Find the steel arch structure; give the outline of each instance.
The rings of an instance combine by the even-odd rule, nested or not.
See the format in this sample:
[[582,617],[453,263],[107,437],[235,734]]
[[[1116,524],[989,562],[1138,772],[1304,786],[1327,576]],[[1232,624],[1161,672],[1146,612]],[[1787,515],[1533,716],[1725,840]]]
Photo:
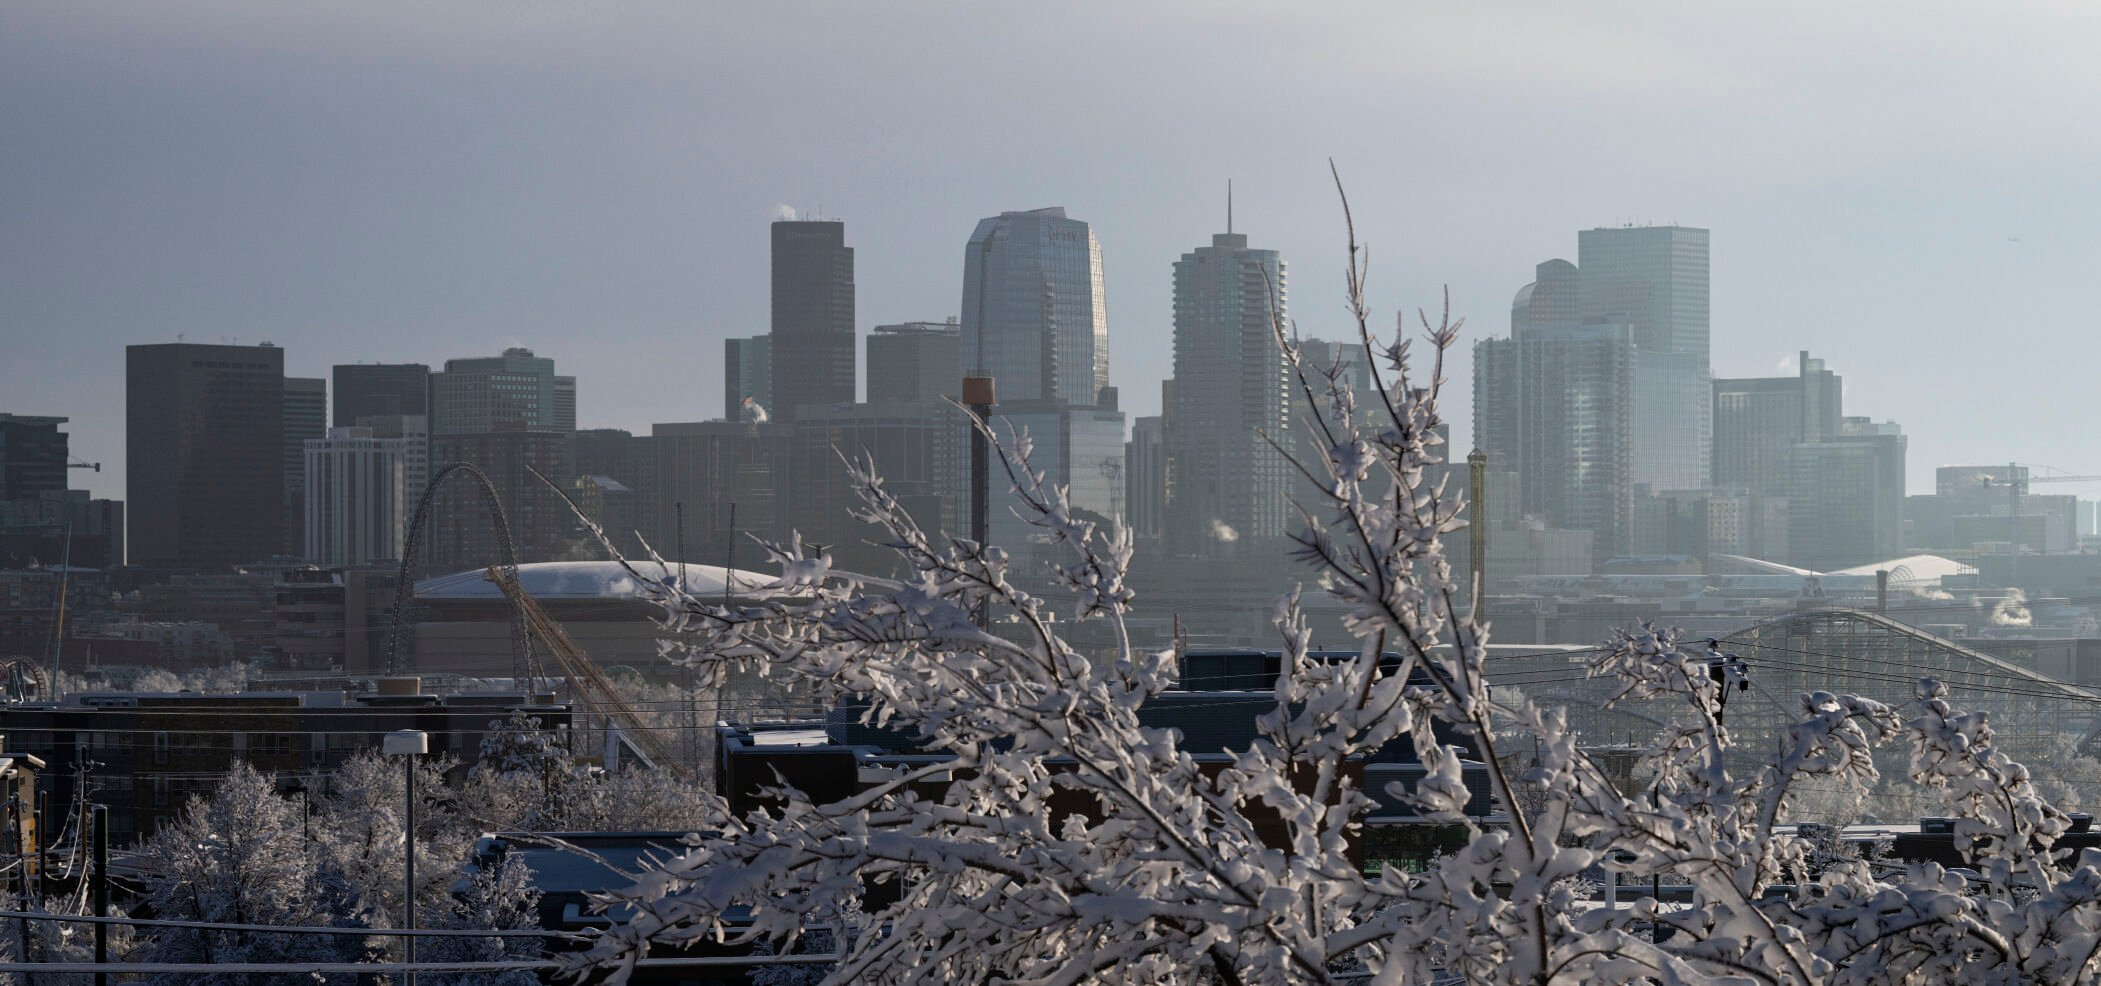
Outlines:
[[[517,555],[507,516],[492,482],[478,466],[463,461],[443,465],[433,476],[421,494],[406,534],[398,576],[397,589],[387,653],[387,673],[394,676],[403,672],[400,651],[400,640],[413,587],[412,575],[432,503],[443,484],[454,475],[465,475],[472,480],[493,520],[500,556],[497,566],[514,581],[518,574]],[[537,688],[542,671],[533,652],[524,610],[512,601],[513,676],[524,682],[528,694]]]

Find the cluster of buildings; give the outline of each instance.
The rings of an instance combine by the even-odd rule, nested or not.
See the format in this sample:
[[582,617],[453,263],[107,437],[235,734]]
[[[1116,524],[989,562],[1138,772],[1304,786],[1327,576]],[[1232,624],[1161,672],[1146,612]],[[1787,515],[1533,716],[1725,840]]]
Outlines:
[[[425,574],[601,557],[579,509],[623,549],[733,569],[756,564],[759,540],[799,533],[847,569],[889,575],[896,560],[854,510],[842,456],[872,460],[891,491],[926,528],[969,533],[969,417],[956,404],[967,376],[992,382],[994,426],[1031,435],[1036,465],[1083,514],[1124,519],[1138,538],[1136,633],[1163,641],[1179,626],[1199,644],[1240,646],[1266,640],[1268,605],[1298,574],[1285,564],[1298,475],[1278,449],[1303,452],[1309,407],[1286,363],[1276,330],[1290,320],[1288,263],[1231,226],[1172,262],[1174,375],[1161,383],[1159,416],[1128,417],[1110,380],[1110,338],[1100,243],[1089,223],[1049,207],[985,217],[965,238],[957,314],[857,330],[854,251],[839,220],[782,220],[771,227],[770,331],[724,342],[721,416],[651,424],[646,432],[578,427],[578,380],[527,348],[443,362],[339,364],[328,379],[286,376],[282,347],[172,343],[127,348],[127,500],[97,500],[65,487],[72,456],[58,418],[0,414],[0,548],[6,551],[0,659],[63,651],[72,632],[107,654],[272,655],[290,667],[382,667],[372,648],[404,554]],[[1636,582],[1571,584],[1569,578],[1778,577],[1799,597],[1802,573],[1834,576],[1926,553],[2006,586],[2022,571],[2060,587],[2087,578],[2094,511],[2075,497],[2031,494],[2026,466],[1947,467],[1934,493],[1906,496],[1906,437],[1896,424],[1847,413],[1842,378],[1807,350],[1784,377],[1717,378],[1709,361],[1708,231],[1677,225],[1581,230],[1575,260],[1546,260],[1513,300],[1509,332],[1473,346],[1475,469],[1444,471],[1475,503],[1480,536],[1448,546],[1458,571],[1479,571],[1506,615],[1536,613],[1544,597],[1643,598]],[[1005,504],[1007,476],[985,476],[990,539],[1028,562],[1040,539]],[[1359,343],[1303,339],[1304,360],[1372,391],[1371,364]],[[63,628],[41,615],[72,591],[87,593]],[[1747,585],[1704,583],[1705,606]]]

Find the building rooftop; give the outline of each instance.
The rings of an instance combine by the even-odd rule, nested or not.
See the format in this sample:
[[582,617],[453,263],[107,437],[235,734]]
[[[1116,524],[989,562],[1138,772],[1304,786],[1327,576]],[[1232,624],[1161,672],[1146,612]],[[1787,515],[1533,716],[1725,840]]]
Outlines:
[[[538,601],[641,597],[646,589],[621,563],[613,561],[577,561],[522,564],[518,568],[518,584]],[[777,581],[773,575],[701,564],[635,562],[632,569],[646,578],[665,579],[676,584],[683,574],[685,588],[696,595],[721,595],[727,590],[748,595]],[[501,590],[487,578],[486,570],[478,568],[418,581],[414,593],[421,600],[504,600]]]

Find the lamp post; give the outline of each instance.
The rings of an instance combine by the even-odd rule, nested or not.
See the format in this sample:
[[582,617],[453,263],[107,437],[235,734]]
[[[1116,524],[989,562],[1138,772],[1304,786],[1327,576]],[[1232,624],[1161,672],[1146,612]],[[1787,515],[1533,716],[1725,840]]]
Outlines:
[[[414,839],[416,796],[415,765],[417,756],[428,753],[428,737],[424,731],[409,729],[389,732],[383,737],[382,752],[389,756],[401,756],[404,764],[405,788],[404,859],[404,930],[415,931],[415,910]],[[415,939],[413,935],[404,935],[404,958],[409,968],[404,975],[404,983],[414,986]]]

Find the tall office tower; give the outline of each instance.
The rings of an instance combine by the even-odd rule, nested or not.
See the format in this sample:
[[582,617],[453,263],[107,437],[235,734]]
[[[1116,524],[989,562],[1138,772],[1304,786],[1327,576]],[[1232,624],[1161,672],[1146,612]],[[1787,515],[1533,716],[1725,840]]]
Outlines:
[[325,438],[306,441],[303,448],[305,483],[304,558],[323,569],[372,565],[399,559],[406,520],[404,477],[408,439],[375,437],[370,427],[333,427]]
[[[563,557],[575,541],[576,516],[557,490],[533,475],[533,470],[558,485],[573,474],[569,434],[514,428],[487,433],[438,435],[432,438],[435,461],[472,463],[487,475],[503,511],[520,562],[552,561]],[[503,561],[493,516],[481,491],[463,482],[449,482],[434,500],[425,541],[430,547],[432,563],[444,572],[475,568]]]
[[423,364],[340,364],[333,367],[333,407],[331,423],[334,427],[356,426],[360,418],[399,415],[427,415],[430,368]]
[[725,380],[724,392],[725,406],[723,421],[739,421],[743,412],[743,401],[747,398],[770,411],[774,404],[772,393],[771,336],[726,339],[724,360]]
[[792,448],[790,428],[781,423],[710,422],[653,424],[646,448],[654,467],[650,486],[640,491],[641,511],[649,542],[666,558],[749,569],[760,568],[764,555],[752,538],[777,540],[786,533],[775,515],[776,478],[787,481]]
[[[1067,484],[1070,506],[1104,519],[1124,515],[1126,422],[1123,412],[1112,407],[1077,407],[1042,401],[1011,403],[1001,401],[992,423],[1003,441],[1011,432],[1027,431],[1033,443],[1032,467],[1046,475],[1047,481]],[[1043,532],[1020,519],[1012,508],[1011,482],[993,465],[997,477],[988,477],[988,541],[1020,556],[1033,548],[1056,549],[1043,543]]]
[[1360,408],[1377,403],[1372,363],[1363,344],[1358,342],[1345,342],[1308,338],[1300,341],[1301,357],[1317,399],[1324,399],[1326,382],[1324,371],[1332,366],[1340,370],[1339,378],[1348,382]]
[[1712,385],[1713,456],[1712,481],[1716,487],[1785,495],[1790,482],[1789,449],[1802,442],[1816,442],[1838,433],[1842,412],[1842,378],[1805,351],[1800,354],[1795,377],[1715,379]]
[[[534,477],[529,467],[557,484],[571,480],[571,433],[575,430],[576,378],[555,375],[555,361],[514,347],[497,357],[453,359],[431,378],[431,467],[433,473],[452,463],[476,464],[488,477],[508,519],[520,561],[542,561],[559,557],[567,548],[575,527],[573,514],[554,489]],[[426,537],[434,564],[446,570],[485,565],[500,561],[492,515],[479,491],[449,483],[435,500]]]
[[529,348],[510,348],[500,356],[447,360],[444,371],[430,375],[430,427],[432,436],[483,434],[509,429],[567,434],[575,429],[575,377],[556,375],[554,359],[535,356]]
[[370,429],[373,438],[402,440],[403,461],[404,525],[413,513],[430,480],[430,437],[427,417],[421,415],[396,414],[359,417],[354,427]]
[[266,560],[280,551],[283,537],[284,462],[283,431],[284,396],[283,351],[273,346],[243,346],[176,343],[128,346],[126,352],[127,489],[130,559],[145,566],[211,569]]
[[1888,560],[1903,553],[1904,470],[1907,439],[1895,422],[1874,423],[1863,417],[1841,418],[1839,434],[1797,444],[1790,451],[1790,564],[1822,571]]
[[1249,249],[1244,233],[1214,234],[1211,245],[1185,254],[1174,266],[1174,405],[1165,410],[1167,453],[1180,480],[1168,509],[1168,536],[1173,550],[1181,554],[1218,554],[1244,552],[1250,544],[1283,536],[1290,513],[1292,465],[1270,442],[1291,444],[1293,379],[1277,340],[1277,328],[1287,316],[1286,266],[1277,251]]
[[37,499],[45,494],[62,492],[68,487],[69,437],[58,428],[69,420],[65,417],[33,416],[0,413],[0,502]]
[[1126,487],[1126,521],[1136,537],[1157,538],[1164,536],[1167,505],[1167,461],[1164,444],[1163,418],[1158,416],[1138,417],[1132,421],[1132,434],[1126,445],[1125,477]]
[[855,397],[855,349],[854,249],[845,246],[842,221],[778,221],[772,224],[772,394],[775,405],[768,410],[781,421],[793,420],[800,406],[852,404]]
[[1694,489],[1710,485],[1712,396],[1708,389],[1709,355],[1709,230],[1677,226],[1596,228],[1578,233],[1580,301],[1583,321],[1623,320],[1631,324],[1635,348],[1643,354],[1638,361],[1634,419],[1639,455],[1634,464],[1634,482],[1658,490]]
[[1001,402],[1050,401],[1070,406],[1095,406],[1108,382],[1109,351],[1100,245],[1088,223],[1067,218],[1061,207],[1006,213],[979,221],[966,247],[961,323],[961,375],[992,375]]
[[954,317],[945,322],[917,322],[875,326],[867,341],[866,393],[868,403],[909,402],[940,405],[944,396],[959,394],[960,326]]
[[1581,277],[1581,313],[1585,320],[1623,313],[1632,325],[1636,348],[1652,352],[1687,354],[1695,357],[1699,372],[1706,372],[1709,362],[1709,230],[1674,226],[1594,228],[1578,232],[1578,266]]
[[306,545],[304,529],[306,514],[304,448],[307,441],[326,437],[328,426],[327,380],[321,378],[288,378],[284,379],[284,408],[283,417],[285,493],[283,509],[284,537],[281,554],[298,558]]
[[1631,341],[1631,327],[1622,322],[1532,328],[1513,339],[1485,339],[1475,347],[1475,417],[1477,438],[1499,471],[1515,470],[1518,480],[1518,513],[1538,516],[1551,527],[1594,532],[1593,548],[1601,558],[1625,551],[1632,525],[1636,353]]

